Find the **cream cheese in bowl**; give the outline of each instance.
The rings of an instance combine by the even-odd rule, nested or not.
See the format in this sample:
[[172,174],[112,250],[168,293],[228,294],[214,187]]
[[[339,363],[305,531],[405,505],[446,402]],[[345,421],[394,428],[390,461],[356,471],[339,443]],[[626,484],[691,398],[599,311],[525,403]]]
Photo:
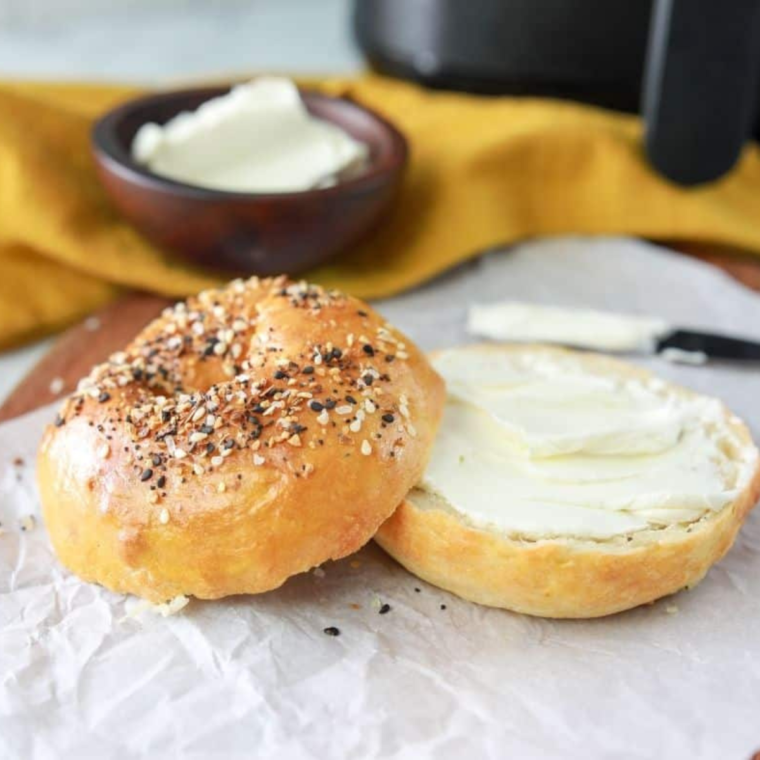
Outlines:
[[282,77],[260,77],[248,83],[233,87],[229,93],[205,102],[195,111],[181,113],[162,125],[151,123],[143,124],[135,135],[131,148],[133,159],[158,175],[194,186],[231,192],[262,193],[298,192],[334,184],[340,176],[364,165],[368,159],[368,147],[334,124],[312,116],[306,108],[294,83]]

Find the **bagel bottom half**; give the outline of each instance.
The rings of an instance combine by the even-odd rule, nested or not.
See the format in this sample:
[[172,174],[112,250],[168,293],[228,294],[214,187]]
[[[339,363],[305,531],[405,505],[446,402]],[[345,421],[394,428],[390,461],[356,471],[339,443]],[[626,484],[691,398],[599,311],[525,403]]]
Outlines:
[[[744,476],[734,498],[724,506],[693,521],[654,526],[602,539],[577,536],[526,537],[492,526],[476,524],[441,495],[419,486],[413,490],[375,536],[377,543],[409,571],[426,581],[474,602],[537,616],[556,618],[593,618],[620,612],[694,586],[730,548],[743,521],[760,496],[760,474],[755,447],[745,426],[716,401],[733,441],[732,456],[743,457]],[[469,355],[499,353],[559,357],[599,375],[652,380],[650,373],[608,358],[542,347],[495,347],[491,346],[452,350]],[[681,397],[703,399],[690,391],[655,380],[666,393]],[[507,502],[511,493],[493,491],[492,499]],[[434,356],[434,365],[450,381],[439,355]]]

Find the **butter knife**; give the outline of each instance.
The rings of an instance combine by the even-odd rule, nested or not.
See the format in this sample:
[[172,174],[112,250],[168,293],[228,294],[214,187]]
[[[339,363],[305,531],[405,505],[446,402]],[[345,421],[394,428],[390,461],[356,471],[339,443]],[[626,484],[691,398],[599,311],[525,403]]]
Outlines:
[[760,342],[742,338],[672,326],[660,319],[592,310],[560,307],[513,301],[503,301],[495,303],[472,305],[468,313],[467,331],[472,335],[502,341],[551,343],[606,352],[659,354],[671,360],[695,364],[703,363],[708,359],[760,362]]

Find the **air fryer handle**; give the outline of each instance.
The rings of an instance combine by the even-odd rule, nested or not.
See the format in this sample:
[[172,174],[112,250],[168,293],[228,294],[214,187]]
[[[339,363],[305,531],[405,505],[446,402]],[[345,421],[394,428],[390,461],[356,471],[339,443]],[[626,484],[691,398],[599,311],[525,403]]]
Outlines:
[[760,41],[760,0],[655,0],[651,24],[643,93],[643,110],[646,126],[646,150],[651,163],[665,176],[683,185],[703,183],[720,177],[734,165],[751,130],[757,100]]

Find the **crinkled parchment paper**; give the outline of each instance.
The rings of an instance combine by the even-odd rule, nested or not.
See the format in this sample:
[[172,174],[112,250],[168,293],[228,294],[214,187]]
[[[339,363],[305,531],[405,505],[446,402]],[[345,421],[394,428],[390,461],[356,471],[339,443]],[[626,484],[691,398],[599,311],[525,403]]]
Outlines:
[[[731,552],[698,588],[635,611],[596,621],[547,621],[475,606],[417,580],[371,545],[352,558],[296,578],[274,593],[213,603],[194,602],[169,619],[150,613],[129,617],[132,601],[78,581],[57,565],[39,518],[35,530],[20,531],[27,515],[38,515],[33,466],[36,443],[50,408],[0,427],[0,634],[0,757],[49,758],[159,757],[356,758],[747,758],[760,747],[760,512],[752,515]],[[528,245],[472,263],[416,292],[379,304],[385,314],[428,349],[463,340],[467,304],[505,298],[612,309],[664,317],[676,323],[760,336],[760,298],[709,267],[639,243],[617,240],[556,240]],[[664,376],[721,397],[760,434],[760,368],[674,366],[658,359],[641,359]],[[322,630],[337,625],[342,635],[329,638]],[[378,614],[379,603],[391,604],[388,614]]]

